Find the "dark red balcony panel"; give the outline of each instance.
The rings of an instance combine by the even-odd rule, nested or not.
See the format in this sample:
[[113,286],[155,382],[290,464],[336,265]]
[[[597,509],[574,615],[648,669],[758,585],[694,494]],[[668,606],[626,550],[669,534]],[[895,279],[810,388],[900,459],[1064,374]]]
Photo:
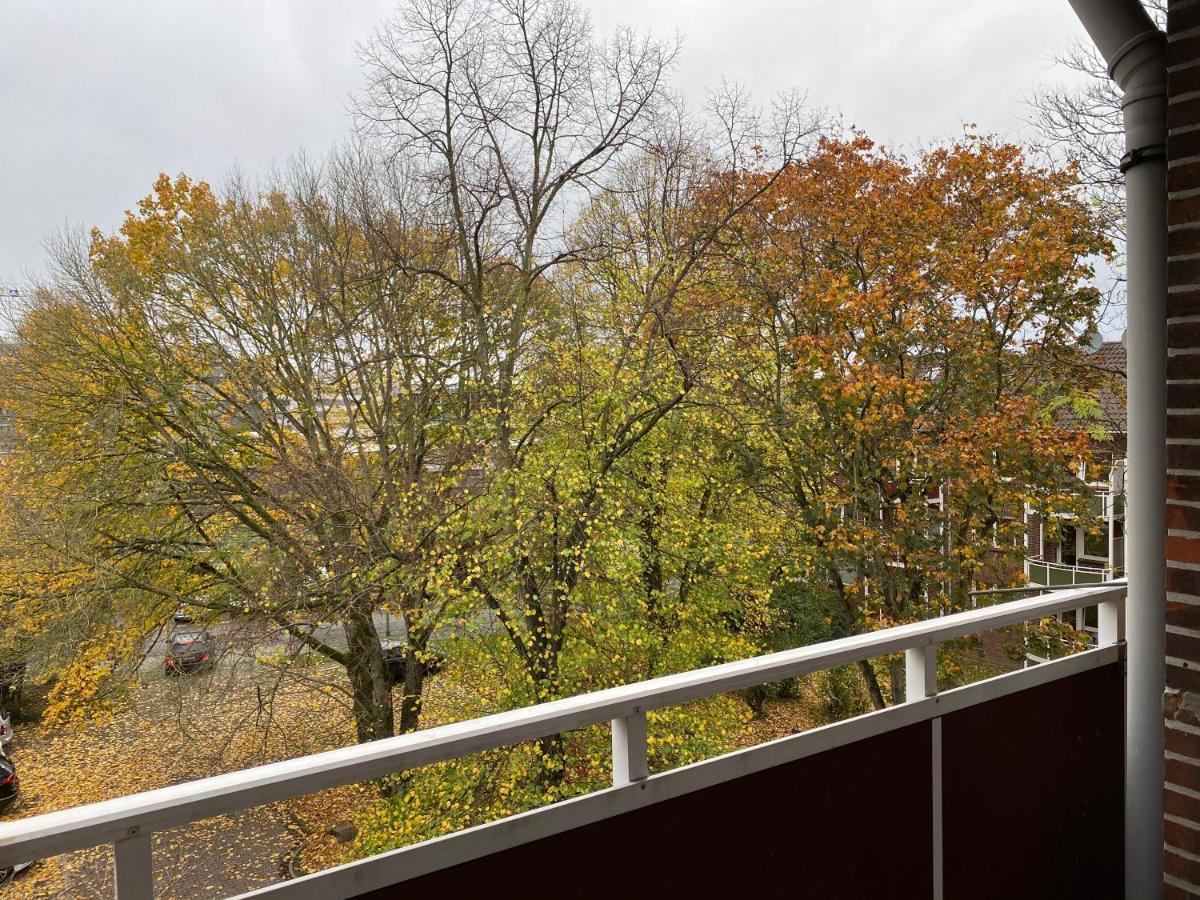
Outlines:
[[1119,664],[1112,664],[943,716],[944,865],[946,898],[1120,898],[1123,894],[1123,690]]
[[[925,721],[470,861],[361,896],[375,900],[419,896],[538,896],[566,891],[574,898],[626,896],[689,897],[931,898],[934,847],[932,725]],[[1122,680],[1118,664],[1110,664],[941,716],[944,886],[946,898],[1118,898],[1122,892]]]
[[931,896],[931,726],[927,721],[737,779],[363,895],[375,900],[421,897],[536,897],[558,895],[580,898],[814,897],[826,900]]

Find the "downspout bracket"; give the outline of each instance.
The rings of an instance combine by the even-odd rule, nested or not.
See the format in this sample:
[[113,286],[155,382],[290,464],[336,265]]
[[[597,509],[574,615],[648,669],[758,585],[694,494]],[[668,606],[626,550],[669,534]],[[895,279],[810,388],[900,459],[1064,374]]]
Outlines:
[[1135,148],[1125,153],[1119,163],[1120,172],[1124,174],[1130,169],[1142,163],[1155,160],[1164,160],[1166,156],[1166,149],[1164,144],[1155,144],[1150,146]]

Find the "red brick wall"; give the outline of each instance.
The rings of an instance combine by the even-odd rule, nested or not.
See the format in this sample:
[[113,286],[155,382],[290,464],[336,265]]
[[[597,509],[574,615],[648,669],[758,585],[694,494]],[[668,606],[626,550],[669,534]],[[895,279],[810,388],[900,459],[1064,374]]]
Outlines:
[[1037,513],[1031,512],[1027,515],[1025,540],[1026,548],[1026,555],[1030,557],[1038,557],[1041,553],[1041,531],[1042,527],[1040,517]]
[[1168,384],[1167,463],[1168,467],[1167,544],[1167,691],[1165,707],[1166,785],[1164,798],[1166,898],[1200,897],[1200,0],[1170,0],[1168,21],[1169,109],[1168,164],[1169,286],[1168,309]]

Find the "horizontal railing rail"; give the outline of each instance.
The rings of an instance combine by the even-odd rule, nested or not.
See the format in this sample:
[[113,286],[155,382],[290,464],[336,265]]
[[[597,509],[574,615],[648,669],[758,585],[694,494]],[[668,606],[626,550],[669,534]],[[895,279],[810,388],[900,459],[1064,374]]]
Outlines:
[[1093,588],[1098,587],[1105,587],[1125,584],[1124,579],[1111,579],[1106,581],[1085,585],[1047,585],[1031,584],[1015,587],[989,588],[975,590],[968,592],[968,596],[972,599],[974,607],[980,598],[991,598],[1005,595],[1043,593],[1072,590],[1077,590],[1081,587]]
[[[1120,574],[1119,567],[1109,564],[1097,567],[1079,564],[1070,564],[1051,562],[1038,557],[1025,557],[1024,570],[1027,577],[1036,584],[1035,578],[1041,576],[1045,578],[1046,586],[1059,587],[1087,587],[1111,582]],[[1056,577],[1060,582],[1055,583]]]
[[1061,563],[1045,559],[1040,556],[1028,556],[1025,561],[1035,564],[1047,566],[1059,570],[1071,570],[1089,573],[1097,573],[1108,572],[1114,568],[1111,563],[1105,563],[1102,565],[1094,566],[1078,563],[1074,564],[1066,563]]
[[646,712],[905,651],[909,699],[935,694],[937,645],[971,634],[998,629],[1086,607],[1099,606],[1100,644],[1122,641],[1125,587],[1122,583],[1099,587],[1086,587],[987,607],[790,650],[666,676],[359,745],[352,746],[0,824],[0,867],[110,843],[115,847],[117,895],[122,900],[148,900],[154,895],[150,837],[153,832],[459,757],[606,722],[612,727],[614,785],[626,784],[647,778]]

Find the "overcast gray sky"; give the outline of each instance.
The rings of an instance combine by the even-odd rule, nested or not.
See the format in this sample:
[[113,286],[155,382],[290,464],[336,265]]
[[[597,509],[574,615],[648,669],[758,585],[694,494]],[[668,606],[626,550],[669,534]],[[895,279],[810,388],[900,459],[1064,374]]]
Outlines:
[[[253,177],[302,149],[320,154],[349,131],[346,98],[361,82],[354,48],[395,8],[395,0],[109,0],[0,0],[0,287],[41,269],[45,235],[64,224],[113,228],[162,171],[220,181],[234,165]],[[833,108],[881,142],[906,146],[961,134],[961,122],[975,122],[983,130],[1018,137],[1027,113],[1022,102],[1037,85],[1066,77],[1051,66],[1050,54],[1084,35],[1064,0],[585,0],[599,32],[623,23],[684,40],[675,86],[698,103],[723,75],[738,79],[764,100],[789,86],[806,90],[814,103]]]

